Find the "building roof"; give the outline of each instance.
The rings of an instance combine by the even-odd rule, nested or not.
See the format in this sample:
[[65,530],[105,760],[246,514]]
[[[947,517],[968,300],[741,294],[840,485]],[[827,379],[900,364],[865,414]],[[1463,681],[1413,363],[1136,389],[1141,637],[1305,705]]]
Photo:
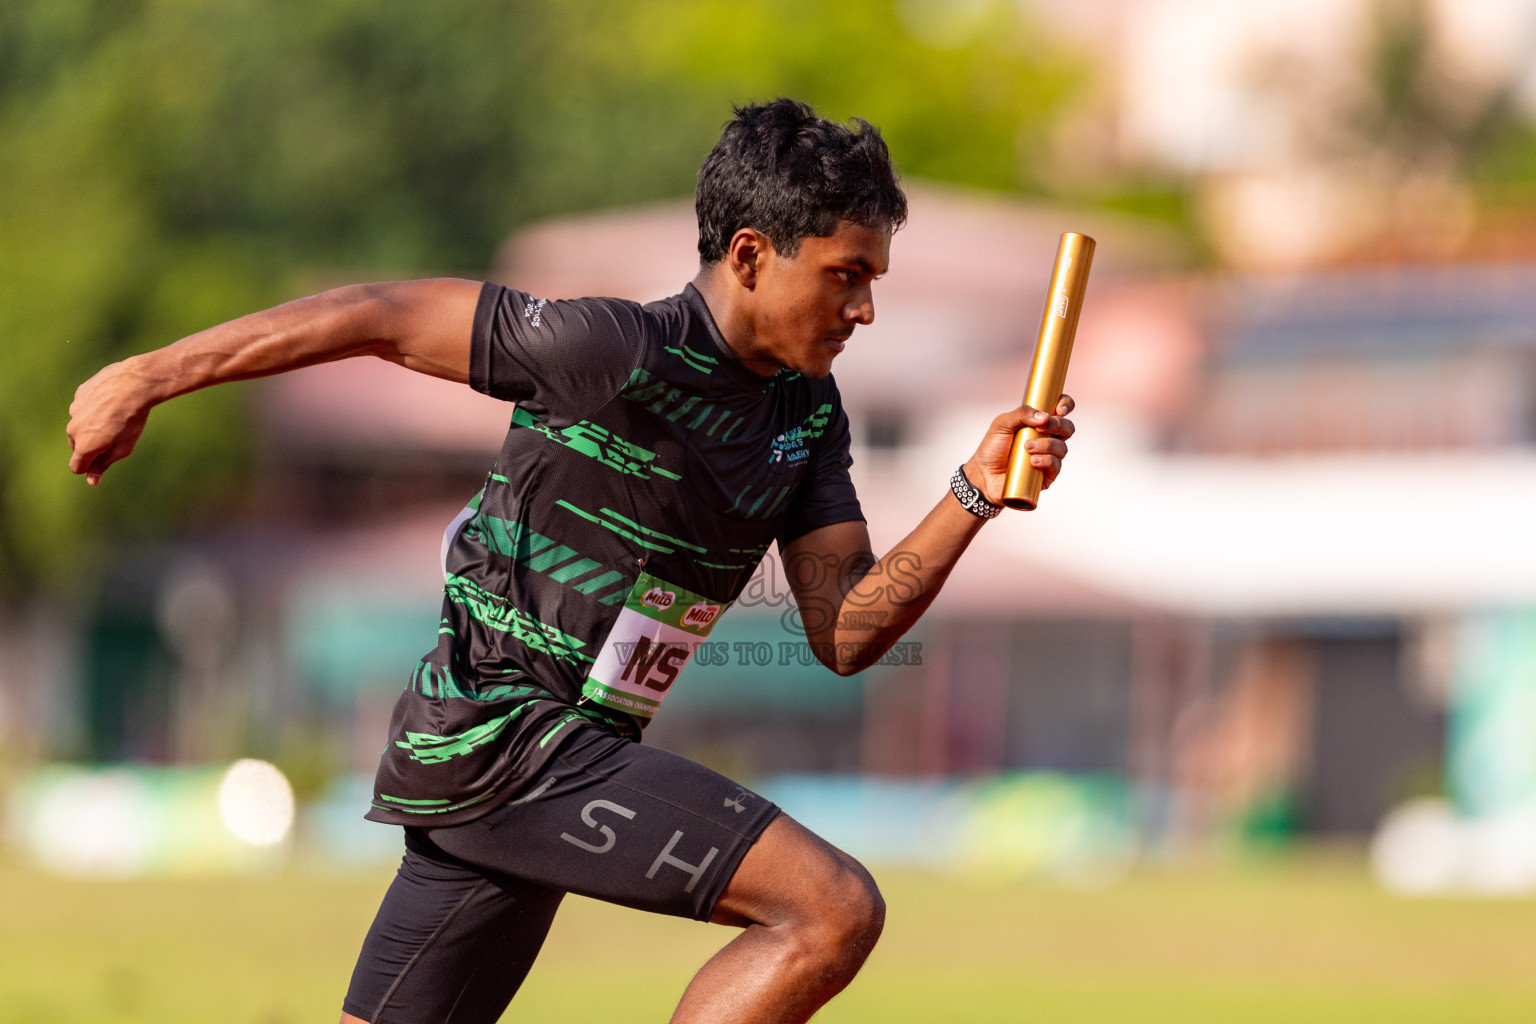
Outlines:
[[1319,355],[1391,359],[1483,348],[1536,348],[1536,264],[1522,263],[1402,265],[1319,272],[1232,277],[1215,282],[1208,288],[1209,318],[1217,355],[1224,361],[1269,364],[1302,362]]

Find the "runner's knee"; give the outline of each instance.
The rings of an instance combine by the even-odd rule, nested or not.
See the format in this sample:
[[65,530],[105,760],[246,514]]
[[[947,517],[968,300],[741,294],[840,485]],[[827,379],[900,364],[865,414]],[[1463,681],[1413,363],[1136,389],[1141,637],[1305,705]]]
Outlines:
[[886,905],[872,876],[857,860],[818,837],[784,814],[772,822],[743,862],[716,908],[716,922],[741,926],[756,924],[769,928],[798,955],[823,967],[842,963],[857,968],[882,933]]
[[842,866],[821,892],[815,910],[815,930],[821,942],[841,956],[855,956],[855,966],[863,961],[881,934],[885,918],[885,902],[873,878],[863,866],[850,858],[846,858]]

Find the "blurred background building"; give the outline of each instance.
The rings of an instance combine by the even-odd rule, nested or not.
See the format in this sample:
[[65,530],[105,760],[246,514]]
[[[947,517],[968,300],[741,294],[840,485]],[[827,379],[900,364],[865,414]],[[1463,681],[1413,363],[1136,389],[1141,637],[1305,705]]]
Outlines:
[[[894,663],[843,681],[806,662],[773,555],[715,637],[731,645],[730,665],[694,668],[648,737],[745,779],[893,858],[942,856],[915,833],[936,821],[969,821],[985,835],[973,848],[1038,852],[1055,839],[1008,839],[1017,822],[1104,825],[1084,846],[1105,862],[1312,836],[1367,838],[1409,804],[1406,887],[1536,887],[1536,551],[1528,538],[1536,480],[1536,4],[1522,0],[869,2],[806,18],[721,4],[456,4],[442,17],[328,7],[304,26],[264,20],[243,5],[126,14],[78,0],[0,14],[0,93],[11,115],[0,151],[0,232],[33,244],[0,257],[0,322],[20,343],[1,356],[4,610],[0,614],[0,735],[17,793],[50,762],[197,766],[256,756],[279,765],[336,849],[395,849],[386,829],[357,823],[393,699],[435,632],[441,530],[480,484],[508,424],[511,407],[386,364],[357,359],[183,400],[157,412],[139,452],[92,495],[63,472],[62,417],[71,387],[99,364],[248,310],[342,281],[439,272],[491,277],[550,298],[600,293],[647,300],[675,293],[695,273],[690,177],[732,101],[787,93],[882,124],[911,189],[912,213],[877,292],[877,324],[859,331],[835,371],[854,427],[854,470],[877,549],[892,547],[934,502],[991,417],[1019,400],[1057,235],[1082,230],[1100,242],[1068,384],[1082,409],[1065,476],[1037,510],[989,525]],[[283,52],[297,84],[275,85],[254,69]],[[841,32],[868,44],[829,59]]]

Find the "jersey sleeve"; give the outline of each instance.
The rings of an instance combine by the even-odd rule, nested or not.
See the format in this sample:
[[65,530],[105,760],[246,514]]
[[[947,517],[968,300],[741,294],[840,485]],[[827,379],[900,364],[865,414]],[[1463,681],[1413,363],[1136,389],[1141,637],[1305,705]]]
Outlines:
[[778,539],[780,548],[808,532],[837,523],[865,519],[849,474],[852,463],[849,421],[834,390],[834,410],[826,429],[813,448],[811,464],[786,513]]
[[650,322],[639,303],[609,298],[544,301],[512,288],[489,283],[483,286],[474,320],[469,381],[474,389],[495,398],[515,402],[553,427],[567,426],[587,417],[619,393],[643,358]]

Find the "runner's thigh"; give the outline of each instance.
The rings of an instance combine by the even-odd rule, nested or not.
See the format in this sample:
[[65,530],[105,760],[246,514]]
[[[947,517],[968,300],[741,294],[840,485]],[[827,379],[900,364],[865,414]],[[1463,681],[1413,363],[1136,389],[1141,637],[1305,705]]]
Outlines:
[[343,1007],[346,1012],[376,1024],[491,1024],[498,1020],[533,964],[564,894],[560,891],[466,865],[439,849],[417,829],[406,829],[407,852],[365,940]]
[[778,812],[777,806],[717,773],[677,755],[623,739],[595,727],[582,727],[520,796],[483,817],[466,825],[430,830],[432,841],[466,863],[559,889],[649,911],[706,920],[744,854]]

